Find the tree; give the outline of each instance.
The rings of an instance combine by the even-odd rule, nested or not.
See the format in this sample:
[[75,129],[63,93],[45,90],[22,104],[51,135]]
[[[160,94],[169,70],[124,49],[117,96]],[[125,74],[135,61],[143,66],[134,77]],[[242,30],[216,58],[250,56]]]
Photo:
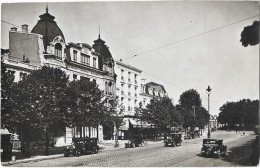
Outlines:
[[144,118],[147,122],[152,124],[156,126],[156,127],[166,131],[167,130],[171,127],[176,126],[180,123],[181,119],[180,120],[180,115],[176,110],[173,104],[171,99],[167,97],[164,97],[160,98],[156,98],[152,99],[148,105],[147,105],[145,110],[143,110],[142,114],[142,118]]
[[243,32],[242,30],[240,42],[242,42],[242,45],[245,47],[249,46],[247,45],[251,45],[251,46],[259,44],[259,21],[254,21],[252,25],[244,27]]
[[179,101],[180,106],[183,107],[190,109],[201,107],[201,99],[199,94],[196,90],[192,89],[188,90],[181,94]]
[[238,124],[239,125],[241,126],[245,124],[245,127],[248,129],[252,129],[254,126],[255,125],[259,124],[259,115],[258,111],[259,107],[259,100],[255,100],[251,101],[250,99],[244,99],[237,102],[228,102],[221,106],[220,109],[219,117],[218,118],[218,122],[227,126],[231,129],[235,128]]
[[24,79],[20,81],[12,87],[13,93],[11,96],[12,100],[12,111],[13,119],[15,120],[14,125],[18,130],[17,131],[21,133],[22,137],[22,141],[26,141],[28,147],[28,134],[34,130],[39,130],[45,132],[45,154],[48,155],[49,141],[49,137],[50,133],[53,133],[55,126],[60,123],[64,123],[66,120],[66,105],[64,101],[66,97],[64,90],[67,86],[68,80],[68,76],[62,71],[60,69],[43,66],[41,69],[33,71],[30,75],[27,75]]
[[[204,126],[208,124],[210,115],[209,114],[207,110],[203,107],[199,107],[196,111],[196,117],[197,125],[201,131],[203,131],[201,130],[205,127]],[[201,133],[202,135],[202,132]]]
[[196,117],[195,118],[196,114],[201,107],[201,99],[199,94],[196,90],[192,89],[186,91],[180,95],[179,104],[177,107],[177,109],[180,113],[183,119],[183,128],[185,128],[185,130],[190,127],[191,131],[192,130],[198,125],[199,125],[197,118]]
[[14,79],[14,75],[7,71],[6,66],[6,65],[3,61],[3,59],[1,59],[1,128],[6,129],[7,129],[12,132],[14,132],[14,122],[12,112],[12,102],[11,95],[13,94],[12,87]]
[[[65,91],[66,99],[67,100],[65,100],[68,112],[67,118],[68,118],[67,122],[69,125],[86,126],[91,126],[95,127],[104,122],[107,114],[106,113],[104,95],[103,91],[100,90],[95,82],[87,81],[89,80],[80,79],[82,80],[73,81],[68,84],[68,86]],[[82,136],[82,129],[80,129],[80,136]],[[83,136],[85,136],[85,131],[83,131]]]
[[115,127],[116,131],[115,132],[115,147],[118,147],[119,143],[118,145],[119,128],[126,123],[124,122],[123,117],[123,111],[122,104],[119,104],[118,97],[115,97],[115,98],[108,100],[108,112],[107,119],[106,119],[108,126],[109,124],[111,128]]

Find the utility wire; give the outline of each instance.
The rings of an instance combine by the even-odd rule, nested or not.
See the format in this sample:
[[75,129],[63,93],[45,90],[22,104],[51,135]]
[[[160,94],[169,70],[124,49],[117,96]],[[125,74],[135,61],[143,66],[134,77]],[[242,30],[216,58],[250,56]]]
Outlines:
[[167,47],[171,45],[176,44],[180,42],[186,41],[187,40],[192,39],[196,37],[201,36],[205,34],[207,34],[214,31],[230,26],[236,24],[240,22],[242,22],[249,19],[253,18],[257,16],[258,16],[260,15],[257,15],[253,16],[246,18],[242,20],[237,21],[223,26],[210,30],[196,35],[185,38],[171,43],[169,43],[165,45],[160,46],[156,48],[151,49],[146,51],[144,51],[138,54],[136,54],[132,56],[126,57],[119,60],[124,60],[136,57],[143,54],[157,50],[163,48]]
[[[14,24],[1,19],[1,22],[14,26],[18,28],[22,28],[22,27]],[[28,29],[28,31],[32,31],[30,30]]]
[[[151,76],[159,80],[164,82],[177,88],[181,90],[185,91],[187,90],[183,88],[173,84],[169,82],[159,78],[147,72],[143,71],[141,72],[143,72],[150,76]],[[211,100],[216,101],[214,102],[218,102],[220,101],[211,98]],[[207,97],[205,96],[200,95],[204,98],[207,99]]]

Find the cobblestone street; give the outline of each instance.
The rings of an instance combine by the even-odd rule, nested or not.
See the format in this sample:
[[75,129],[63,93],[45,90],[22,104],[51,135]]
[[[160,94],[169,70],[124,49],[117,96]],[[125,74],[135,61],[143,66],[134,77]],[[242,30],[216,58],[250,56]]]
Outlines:
[[[57,167],[64,166],[71,166],[104,167],[169,167],[167,166],[176,167],[195,167],[204,166],[211,167],[215,166],[219,167],[234,166],[240,166],[230,162],[225,161],[225,159],[217,158],[204,158],[199,155],[201,147],[202,139],[206,136],[196,139],[184,140],[181,146],[175,147],[164,147],[163,142],[149,145],[144,147],[128,148],[124,148],[116,150],[106,151],[102,151],[98,154],[92,155],[87,155],[79,157],[66,157],[55,159],[36,162],[25,163],[15,164],[13,166],[17,167],[24,166],[28,167],[48,166],[46,167],[53,166]],[[218,131],[212,133],[212,138],[224,138],[224,144],[228,145],[228,149],[234,147],[241,146],[250,140],[254,140],[255,136],[252,132],[246,132],[246,136],[242,136],[242,132],[237,133],[233,132]]]

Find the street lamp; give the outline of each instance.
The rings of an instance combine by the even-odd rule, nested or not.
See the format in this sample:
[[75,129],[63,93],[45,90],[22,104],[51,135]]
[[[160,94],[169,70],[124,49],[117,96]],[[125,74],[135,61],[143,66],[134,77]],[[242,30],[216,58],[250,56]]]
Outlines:
[[210,104],[209,99],[212,88],[211,90],[210,86],[208,86],[208,89],[207,87],[206,91],[208,95],[208,110],[209,116],[208,129],[208,135],[207,133],[208,138],[210,138],[210,134],[211,136],[210,131]]

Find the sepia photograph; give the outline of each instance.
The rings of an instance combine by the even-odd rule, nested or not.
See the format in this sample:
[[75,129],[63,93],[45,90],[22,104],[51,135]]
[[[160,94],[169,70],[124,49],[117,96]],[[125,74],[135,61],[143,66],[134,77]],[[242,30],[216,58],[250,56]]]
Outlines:
[[173,1],[122,1],[94,1],[80,0],[76,2],[47,0],[48,1],[1,1],[1,165],[5,167],[177,167],[259,167],[259,134],[260,130],[259,115],[259,1],[237,1],[233,0],[219,1]]

